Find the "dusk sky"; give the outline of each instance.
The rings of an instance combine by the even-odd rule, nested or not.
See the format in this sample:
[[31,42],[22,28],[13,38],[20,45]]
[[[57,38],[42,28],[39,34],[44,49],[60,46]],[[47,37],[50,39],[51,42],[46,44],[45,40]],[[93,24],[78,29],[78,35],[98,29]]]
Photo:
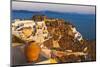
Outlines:
[[86,14],[95,14],[95,6],[85,6],[73,5],[69,5],[65,4],[67,5],[61,4],[55,4],[41,3],[27,2],[21,2],[13,1],[12,4],[12,10],[21,10],[34,11],[43,11],[47,10],[52,11],[65,12],[77,13]]

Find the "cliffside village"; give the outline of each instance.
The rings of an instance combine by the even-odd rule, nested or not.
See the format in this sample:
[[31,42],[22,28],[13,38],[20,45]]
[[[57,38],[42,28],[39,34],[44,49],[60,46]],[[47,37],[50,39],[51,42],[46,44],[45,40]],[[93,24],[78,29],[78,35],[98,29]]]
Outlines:
[[[77,41],[82,44],[83,43],[82,41],[84,40],[81,34],[76,30],[75,26],[74,26],[70,24],[68,24],[69,30],[69,32],[65,30],[63,29],[65,29],[63,25],[63,23],[64,25],[63,20],[48,18],[44,16],[38,18],[37,16],[33,16],[33,19],[31,20],[25,20],[15,19],[12,23],[12,35],[20,39],[21,41],[22,39],[25,43],[26,44],[33,41],[39,45],[41,49],[41,55],[45,57],[46,58],[48,58],[48,60],[36,63],[36,64],[51,63],[58,63],[58,61],[54,59],[55,55],[56,56],[60,57],[64,55],[62,54],[67,54],[63,52],[62,52],[52,49],[51,50],[51,45],[53,48],[57,48],[64,47],[59,44],[60,42],[61,44],[63,40],[61,40],[65,37],[65,40],[67,36],[64,36],[61,34],[65,34],[63,35],[67,34],[65,32],[67,32],[69,36],[70,35],[73,39],[73,41]],[[86,54],[88,53],[80,52],[79,51],[75,53],[72,51],[74,50],[66,49],[66,51],[68,54],[66,55],[70,55],[72,54],[76,56],[77,55],[82,56],[80,55],[85,56],[88,55]],[[17,43],[17,45],[13,43],[12,46],[14,47],[19,46]],[[87,47],[86,48],[85,46],[84,51],[87,51]],[[56,20],[58,23],[59,24],[54,23]],[[64,32],[60,32],[57,30],[63,31],[64,31]],[[78,62],[82,60],[78,59],[77,62],[78,60]],[[53,28],[49,26],[54,26],[54,28]],[[66,28],[67,30],[67,26],[65,26]],[[56,37],[57,35],[57,39]],[[77,47],[76,49],[78,49]],[[66,62],[65,60],[64,62]],[[52,58],[53,57],[53,60]],[[16,62],[15,63],[16,65]]]
[[[49,32],[48,32],[46,24],[48,23],[45,23],[45,20],[39,21],[29,20],[25,20],[15,19],[13,23],[12,24],[12,34],[22,39],[22,40],[29,41],[35,41],[39,43],[42,43],[46,40],[52,37],[53,36],[50,36]],[[74,36],[74,38],[78,40],[79,41],[81,41],[83,39],[81,34],[77,31],[75,27],[71,27],[71,31],[73,32]],[[50,21],[54,21],[57,19],[53,20],[55,19],[51,20],[49,19],[49,20],[47,19],[48,22],[50,20]]]

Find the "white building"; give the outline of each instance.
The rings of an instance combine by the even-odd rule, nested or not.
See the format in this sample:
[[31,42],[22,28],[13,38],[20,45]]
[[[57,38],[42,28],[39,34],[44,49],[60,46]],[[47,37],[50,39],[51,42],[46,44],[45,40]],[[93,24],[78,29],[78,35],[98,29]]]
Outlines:
[[12,24],[12,28],[18,30],[24,27],[29,27],[34,28],[32,27],[36,25],[34,21],[32,20],[15,20],[14,24],[13,22]]
[[46,26],[45,21],[38,21],[40,22],[36,22],[36,26],[37,30],[36,34],[37,38],[36,36],[36,41],[41,43],[45,41],[45,38],[49,37],[48,36],[48,31]]
[[[33,20],[15,20],[14,24],[13,22],[12,25],[12,32],[13,34],[18,36],[18,37],[23,39],[26,40],[33,40],[40,43],[45,41],[45,38],[48,37],[48,32],[47,28],[45,24],[45,21],[34,22]],[[33,30],[33,32],[36,34],[34,36],[32,35],[29,37],[28,38],[24,36],[23,31],[22,33],[22,29],[26,28],[29,27]],[[35,30],[36,30],[36,31],[35,32]]]
[[81,34],[77,31],[75,27],[71,28],[73,33],[75,34],[74,37],[76,39],[79,41],[81,41],[83,38]]

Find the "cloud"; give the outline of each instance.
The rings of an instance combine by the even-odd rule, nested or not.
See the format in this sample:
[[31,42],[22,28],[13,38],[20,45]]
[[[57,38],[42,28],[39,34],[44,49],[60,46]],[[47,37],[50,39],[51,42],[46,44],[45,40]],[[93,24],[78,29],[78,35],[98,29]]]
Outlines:
[[74,13],[72,12],[77,13],[90,14],[95,14],[95,6],[87,6],[73,5],[69,5],[65,4],[67,5],[63,4],[52,4],[48,3],[50,4],[46,3],[42,3],[30,2],[23,2],[13,1],[12,4],[12,9],[15,10],[21,10],[34,11],[43,11],[48,10],[52,11],[65,12],[69,12]]

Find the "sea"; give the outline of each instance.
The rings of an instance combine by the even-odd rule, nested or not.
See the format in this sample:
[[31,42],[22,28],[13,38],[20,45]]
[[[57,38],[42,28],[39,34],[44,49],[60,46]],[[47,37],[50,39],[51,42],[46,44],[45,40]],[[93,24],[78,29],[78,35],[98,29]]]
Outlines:
[[64,12],[50,11],[32,11],[18,10],[12,10],[11,13],[11,20],[18,19],[23,19],[21,20],[26,19],[32,19],[32,16],[39,14],[38,15],[40,14],[48,16],[46,17],[55,18],[64,19],[65,21],[69,21],[71,23],[76,27],[77,31],[78,31],[82,34],[83,38],[87,39],[88,40],[95,40],[96,38],[96,14],[86,14],[76,13]]

